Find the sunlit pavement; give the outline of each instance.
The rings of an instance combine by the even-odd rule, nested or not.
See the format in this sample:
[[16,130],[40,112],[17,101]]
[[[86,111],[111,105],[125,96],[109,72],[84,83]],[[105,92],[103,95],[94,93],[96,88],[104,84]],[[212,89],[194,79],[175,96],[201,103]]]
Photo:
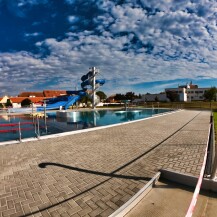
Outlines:
[[209,127],[209,118],[210,113],[205,111],[179,111],[179,112],[145,120],[139,122],[78,134],[56,138],[32,142],[28,142],[0,147],[0,216],[108,216],[127,201],[146,184],[160,168],[168,168],[175,171],[197,176],[199,175],[207,142]]

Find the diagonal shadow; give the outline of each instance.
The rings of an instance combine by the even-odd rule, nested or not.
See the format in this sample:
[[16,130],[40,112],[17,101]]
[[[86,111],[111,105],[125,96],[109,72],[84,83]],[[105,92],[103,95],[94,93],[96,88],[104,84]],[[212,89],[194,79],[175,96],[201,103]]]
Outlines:
[[143,180],[148,181],[152,178],[146,177],[129,176],[114,174],[114,170],[112,173],[106,173],[95,171],[84,169],[79,168],[66,165],[57,163],[45,162],[44,163],[40,163],[38,166],[43,169],[44,168],[45,168],[48,166],[56,166],[72,170],[85,173],[98,175],[108,177],[107,179],[93,186],[82,192],[59,202],[46,207],[38,210],[34,212],[29,213],[22,216],[20,217],[25,217],[30,216],[54,207],[61,204],[71,200],[85,193],[90,191],[95,188],[101,185],[102,185],[113,178],[134,179],[132,180]]
[[111,173],[105,173],[83,169],[69,166],[56,163],[40,163],[39,166],[41,168],[46,168],[46,166],[51,165],[57,166],[61,166],[61,167],[77,171],[84,172],[92,174],[100,175],[104,176],[109,177],[109,178],[98,184],[78,194],[64,200],[60,202],[47,207],[39,210],[32,213],[27,214],[21,217],[33,215],[51,208],[68,201],[77,197],[101,185],[113,178],[115,177],[120,178],[132,179],[137,180],[150,180],[150,178],[142,177],[128,176],[118,175],[114,173],[116,173],[124,168],[125,168],[143,157],[153,150],[155,149],[182,129],[200,114],[199,112],[198,114],[194,116],[191,120],[186,123],[181,127],[170,135],[162,140],[162,141],[145,151],[141,154],[125,164],[121,166],[115,170]]
[[58,163],[46,162],[42,163],[41,162],[38,166],[41,168],[46,168],[48,166],[56,166],[75,171],[91,174],[102,176],[116,178],[130,179],[135,180],[143,180],[148,181],[151,179],[148,177],[130,176],[123,175],[117,174],[113,173],[115,172],[109,173],[107,173],[96,171],[84,169],[70,166]]

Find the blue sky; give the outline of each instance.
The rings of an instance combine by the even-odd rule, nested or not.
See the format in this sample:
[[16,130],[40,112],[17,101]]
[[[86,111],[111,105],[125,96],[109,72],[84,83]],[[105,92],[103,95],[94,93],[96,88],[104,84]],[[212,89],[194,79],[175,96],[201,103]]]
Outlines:
[[137,93],[153,93],[160,92],[169,87],[175,87],[179,84],[184,84],[191,81],[201,87],[217,86],[217,5],[216,0],[101,0],[0,0],[0,95],[15,95],[23,91],[39,91],[45,89],[60,89],[72,90],[79,86],[81,76],[88,72],[89,67],[97,66],[100,70],[99,78],[105,78],[106,84],[100,89],[108,94],[119,93],[124,93],[128,91],[133,91]]

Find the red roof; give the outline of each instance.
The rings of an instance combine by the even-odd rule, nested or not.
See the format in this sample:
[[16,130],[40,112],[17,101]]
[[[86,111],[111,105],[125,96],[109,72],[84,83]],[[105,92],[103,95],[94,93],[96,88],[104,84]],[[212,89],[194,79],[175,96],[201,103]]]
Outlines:
[[43,100],[47,97],[10,97],[11,102],[14,103],[21,103],[23,100],[28,99],[33,103],[43,102]]
[[54,97],[58,96],[65,95],[67,94],[65,90],[44,90],[43,93],[45,97]]
[[25,97],[11,97],[9,98],[12,103],[20,103],[25,99],[27,98]]
[[52,98],[50,97],[55,97],[63,95],[64,95],[68,94],[66,92],[66,90],[45,90],[42,92],[23,92],[18,95],[18,97],[48,97]]
[[28,97],[32,96],[39,97],[44,97],[44,96],[43,92],[23,92],[21,93],[17,96],[22,97]]
[[197,89],[198,87],[198,85],[196,85],[190,84],[190,89]]
[[44,99],[46,99],[46,97],[29,97],[30,100],[34,103],[43,102]]

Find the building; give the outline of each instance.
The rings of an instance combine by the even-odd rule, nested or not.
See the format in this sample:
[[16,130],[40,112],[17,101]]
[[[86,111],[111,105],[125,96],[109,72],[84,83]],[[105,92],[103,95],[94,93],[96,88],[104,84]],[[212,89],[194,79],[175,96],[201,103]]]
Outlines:
[[44,97],[44,96],[43,92],[23,92],[19,94],[18,97]]
[[6,104],[9,99],[9,97],[7,96],[3,96],[5,97],[0,97],[0,104]]
[[29,99],[31,102],[33,106],[34,107],[41,106],[45,97],[11,97],[9,98],[13,108],[19,108],[23,107],[21,105],[24,100]]
[[63,90],[45,90],[42,92],[23,92],[18,95],[18,97],[33,97],[31,98],[36,97],[49,97],[49,98],[65,95],[67,95],[67,91]]
[[67,91],[63,90],[44,90],[43,92],[43,96],[46,97],[51,97],[49,98],[60,96],[67,95]]
[[164,93],[154,94],[147,93],[142,95],[142,100],[141,98],[140,103],[143,102],[158,102],[156,101],[162,102],[166,102],[170,101],[168,97],[167,96],[168,92],[172,92],[178,95],[176,101],[185,102],[197,101],[201,101],[205,100],[204,95],[205,91],[209,90],[211,88],[199,88],[198,85],[195,85],[191,82],[190,84],[182,85],[178,85],[178,87],[176,88],[166,88]]
[[187,100],[187,87],[182,86],[178,86],[178,88],[166,88],[165,91],[166,93],[171,92],[173,92],[177,94],[178,98],[177,100],[179,101],[186,102]]
[[194,100],[200,101],[205,99],[204,96],[205,91],[211,89],[209,88],[190,88],[192,89],[187,89],[187,101],[196,101]]
[[115,96],[116,98],[116,94],[114,94],[110,96],[106,99],[107,104],[108,103],[116,103]]
[[198,85],[193,85],[191,82],[188,86],[188,84],[180,86],[179,84],[177,88],[169,88],[165,89],[165,93],[166,92],[172,91],[178,94],[179,101],[186,102],[196,101],[200,101],[205,100],[204,95],[205,91],[209,90],[211,88],[199,88]]
[[165,102],[169,101],[169,100],[166,95],[166,93],[152,94],[146,93],[148,94],[143,94],[141,100],[141,101],[146,102]]

